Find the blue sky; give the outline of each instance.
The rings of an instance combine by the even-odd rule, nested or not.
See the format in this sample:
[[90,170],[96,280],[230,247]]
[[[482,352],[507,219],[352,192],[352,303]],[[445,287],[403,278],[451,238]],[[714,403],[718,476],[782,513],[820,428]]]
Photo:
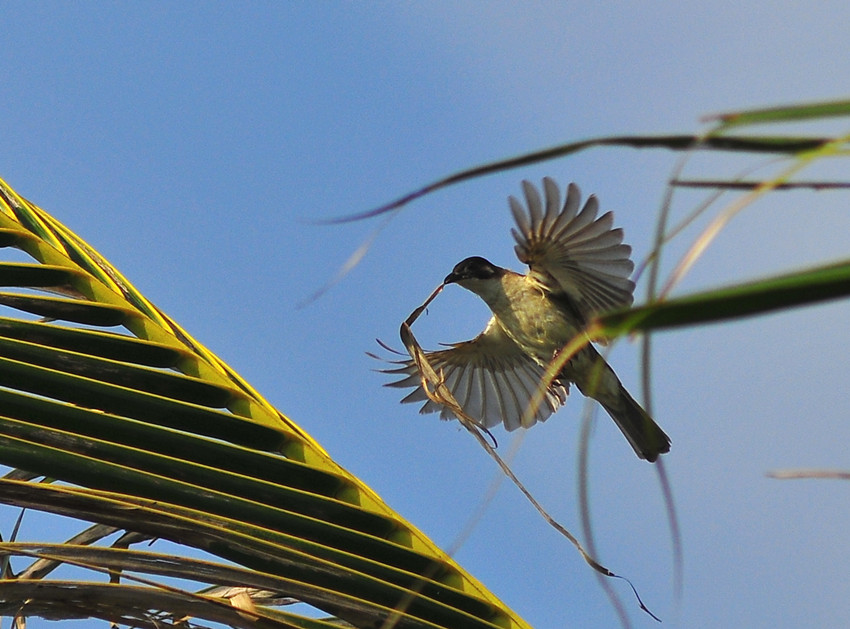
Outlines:
[[[363,211],[458,169],[566,141],[622,133],[698,132],[702,115],[734,109],[846,96],[848,7],[843,3],[682,3],[82,3],[6,3],[3,8],[0,174],[18,192],[50,212],[112,261],[141,291],[227,362],[404,516],[447,548],[481,501],[497,468],[463,430],[403,405],[364,352],[376,350],[375,337],[397,346],[398,325],[464,256],[481,255],[516,270],[506,196],[520,193],[520,180],[550,176],[599,195],[603,209],[613,209],[637,260],[646,254],[675,154],[610,148],[492,176],[434,194],[410,206],[382,231],[362,264],[321,299],[300,310],[295,306],[326,282],[379,222],[317,227],[310,220]],[[681,523],[685,572],[683,601],[675,605],[670,535],[654,468],[638,460],[607,417],[599,415],[591,439],[590,484],[593,524],[602,563],[630,579],[666,626],[841,626],[849,616],[846,486],[833,481],[783,482],[766,478],[766,471],[794,467],[848,467],[848,304],[838,303],[697,330],[662,333],[654,338],[653,412],[674,443],[665,459]],[[613,626],[617,618],[592,573],[511,486],[505,485],[456,559],[535,627]],[[846,192],[793,192],[762,200],[734,219],[678,289],[682,293],[845,257],[850,229]],[[582,398],[576,393],[563,410],[527,434],[513,466],[532,492],[566,527],[578,532],[576,464]],[[471,338],[489,316],[475,297],[455,287],[444,292],[415,329],[425,346]],[[620,343],[610,360],[634,395],[640,393],[637,344]],[[753,160],[701,155],[687,169],[691,176],[729,176]],[[626,588],[616,583],[636,627],[656,625],[637,609]],[[702,196],[682,193],[674,197],[674,210],[682,217]],[[699,230],[691,229],[665,258],[667,271]],[[842,163],[820,165],[807,176],[844,177]],[[34,517],[23,538],[49,536]]]

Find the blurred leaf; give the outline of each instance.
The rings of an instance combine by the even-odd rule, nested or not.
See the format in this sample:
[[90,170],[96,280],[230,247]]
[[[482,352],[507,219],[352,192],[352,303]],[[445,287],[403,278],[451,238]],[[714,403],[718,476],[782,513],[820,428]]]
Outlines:
[[850,100],[838,100],[801,104],[738,111],[714,115],[707,118],[707,120],[720,122],[722,129],[738,126],[769,123],[806,121],[825,118],[850,115]]
[[443,188],[468,180],[490,174],[562,157],[591,148],[611,146],[638,148],[663,148],[681,151],[697,149],[763,153],[794,154],[817,149],[829,142],[832,138],[796,136],[728,136],[660,135],[656,136],[609,136],[564,144],[460,171],[422,187],[378,208],[320,222],[330,224],[355,221],[373,217],[398,209],[419,198]]
[[686,180],[679,179],[669,182],[672,187],[693,188],[712,188],[728,190],[743,190],[748,191],[768,187],[772,190],[792,190],[807,189],[815,191],[846,189],[850,189],[850,182],[836,181],[798,181],[775,183],[768,180],[757,181],[705,180]]
[[850,260],[834,264],[757,281],[650,304],[608,314],[599,318],[599,322],[605,335],[620,335],[639,330],[644,331],[702,324],[734,319],[850,296]]
[[786,480],[791,479],[819,479],[842,480],[850,480],[850,471],[844,470],[816,469],[794,469],[790,470],[780,470],[768,472],[767,477]]

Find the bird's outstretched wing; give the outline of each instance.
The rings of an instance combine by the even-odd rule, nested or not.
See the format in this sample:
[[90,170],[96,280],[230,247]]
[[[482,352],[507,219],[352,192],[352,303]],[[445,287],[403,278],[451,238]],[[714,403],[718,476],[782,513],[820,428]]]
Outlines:
[[508,200],[518,228],[511,231],[518,244],[515,248],[518,258],[529,266],[533,276],[555,293],[565,293],[586,321],[601,312],[632,305],[634,284],[629,278],[634,266],[630,258],[631,248],[623,243],[623,229],[613,229],[613,216],[610,211],[597,218],[599,203],[595,196],[591,196],[580,210],[580,191],[574,183],[569,185],[563,207],[560,202],[560,193],[556,183],[549,177],[543,179],[545,210],[538,190],[529,181],[522,182],[527,209],[513,195]]
[[[449,345],[450,349],[426,352],[426,357],[436,372],[441,373],[445,383],[463,410],[471,417],[489,428],[503,423],[509,432],[519,427],[535,393],[542,382],[544,370],[523,352],[502,330],[495,320],[491,319],[484,331],[473,340]],[[404,366],[383,371],[390,374],[404,375],[403,379],[384,385],[394,387],[417,387],[401,402],[425,402],[419,413],[441,412],[441,419],[454,418],[449,409],[430,400],[422,389],[420,372],[412,360],[397,361]],[[527,428],[539,421],[544,421],[565,402],[568,392],[568,383],[555,381],[546,392],[530,421],[522,426]]]

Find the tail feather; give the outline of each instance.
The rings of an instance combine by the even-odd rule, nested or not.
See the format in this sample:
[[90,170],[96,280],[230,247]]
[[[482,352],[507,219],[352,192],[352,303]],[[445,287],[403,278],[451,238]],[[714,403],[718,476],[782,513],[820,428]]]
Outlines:
[[585,347],[568,365],[564,374],[567,378],[575,382],[583,394],[596,400],[602,405],[623,433],[640,458],[653,462],[661,455],[670,451],[670,439],[646,411],[637,403],[623,386],[607,362],[591,347]]
[[650,462],[654,462],[660,454],[668,453],[670,449],[670,439],[657,423],[650,416],[631,396],[620,383],[618,395],[612,399],[598,400],[620,429],[634,449],[638,456]]

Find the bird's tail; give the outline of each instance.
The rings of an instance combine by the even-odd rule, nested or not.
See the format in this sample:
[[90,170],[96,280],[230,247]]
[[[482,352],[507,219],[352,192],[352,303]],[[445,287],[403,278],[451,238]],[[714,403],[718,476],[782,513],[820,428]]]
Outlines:
[[650,416],[631,396],[625,388],[620,383],[619,388],[619,393],[614,399],[598,400],[618,426],[634,449],[638,456],[651,462],[655,461],[660,454],[667,453],[670,449],[670,439],[657,423]]
[[670,439],[661,428],[643,408],[636,402],[621,383],[609,365],[594,351],[595,365],[584,373],[589,376],[575,382],[583,394],[597,400],[605,409],[623,433],[640,458],[653,462],[661,455],[670,451]]

